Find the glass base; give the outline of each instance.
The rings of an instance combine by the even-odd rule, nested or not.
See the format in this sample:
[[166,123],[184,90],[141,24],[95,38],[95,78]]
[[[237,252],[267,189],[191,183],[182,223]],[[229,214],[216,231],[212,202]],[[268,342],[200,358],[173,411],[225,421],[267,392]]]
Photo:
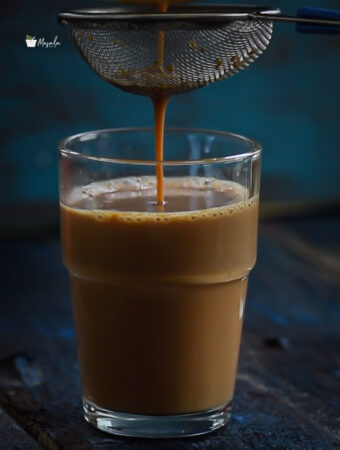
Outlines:
[[102,431],[112,434],[133,437],[156,438],[172,438],[188,436],[195,436],[211,432],[227,424],[231,414],[232,405],[231,402],[220,407],[205,411],[196,413],[166,416],[136,415],[113,411],[101,408],[90,402],[83,399],[83,403],[84,415],[87,422]]

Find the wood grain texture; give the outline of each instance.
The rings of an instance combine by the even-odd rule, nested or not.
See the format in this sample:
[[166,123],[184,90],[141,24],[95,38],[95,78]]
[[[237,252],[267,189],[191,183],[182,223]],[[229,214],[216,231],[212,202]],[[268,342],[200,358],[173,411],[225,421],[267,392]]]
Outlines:
[[340,306],[340,218],[281,221],[262,224],[260,235],[258,263],[251,276],[233,415],[228,427],[205,437],[158,441],[112,437],[90,427],[83,421],[80,400],[80,387],[67,274],[62,265],[59,241],[52,239],[7,240],[1,242],[0,361],[0,404],[7,413],[0,414],[0,430],[7,440],[12,426],[20,426],[17,440],[2,448],[11,449],[66,449],[172,450],[275,449],[331,449],[339,446],[340,389],[339,328]]
[[26,433],[16,421],[11,417],[0,407],[0,434],[1,438],[0,445],[0,449],[7,450],[7,449],[16,450],[26,449],[29,450],[40,450],[43,448]]

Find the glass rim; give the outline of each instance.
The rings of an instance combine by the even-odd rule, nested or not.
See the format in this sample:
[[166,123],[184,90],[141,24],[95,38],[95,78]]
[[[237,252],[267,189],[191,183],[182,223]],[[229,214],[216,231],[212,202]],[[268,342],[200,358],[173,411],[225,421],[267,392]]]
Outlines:
[[153,160],[143,160],[111,157],[95,156],[80,152],[75,151],[68,148],[69,144],[78,139],[83,138],[82,141],[90,140],[93,136],[105,133],[111,133],[112,135],[120,133],[137,132],[154,132],[154,127],[124,127],[122,128],[112,128],[89,131],[72,135],[61,140],[58,145],[59,152],[63,156],[71,157],[86,161],[92,161],[117,164],[153,166],[185,166],[202,165],[240,162],[250,157],[260,157],[262,150],[262,146],[255,140],[236,133],[216,130],[173,127],[166,127],[165,132],[172,132],[204,134],[209,134],[236,139],[252,145],[252,149],[238,154],[227,156],[212,158],[208,158],[188,160],[165,160],[161,161]]

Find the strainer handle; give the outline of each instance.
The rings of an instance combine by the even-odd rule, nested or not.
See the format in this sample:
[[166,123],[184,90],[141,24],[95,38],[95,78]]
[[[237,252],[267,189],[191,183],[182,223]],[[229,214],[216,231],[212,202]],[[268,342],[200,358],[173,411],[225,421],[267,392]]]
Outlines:
[[298,16],[294,16],[265,14],[253,14],[252,17],[256,19],[275,21],[286,22],[291,22],[310,27],[320,26],[324,26],[323,28],[327,28],[331,29],[331,33],[334,33],[334,28],[336,28],[338,33],[340,30],[340,11],[324,9],[320,8],[300,8],[298,12]]
[[[334,20],[340,20],[340,10],[334,10],[330,9],[318,8],[305,7],[298,10],[298,17],[320,18]],[[305,33],[333,34],[339,34],[340,30],[338,26],[304,24],[298,23],[296,28],[298,32]]]

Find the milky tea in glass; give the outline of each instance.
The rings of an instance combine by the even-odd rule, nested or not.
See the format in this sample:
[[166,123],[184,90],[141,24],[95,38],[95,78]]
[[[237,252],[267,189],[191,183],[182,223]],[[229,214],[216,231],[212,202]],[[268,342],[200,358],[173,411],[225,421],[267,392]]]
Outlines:
[[90,132],[67,139],[61,143],[60,184],[63,258],[69,272],[81,375],[85,419],[98,428],[115,434],[150,437],[170,437],[201,434],[225,425],[230,415],[236,375],[249,272],[255,265],[257,246],[258,203],[261,149],[257,143],[243,137],[226,133],[185,130],[167,130],[165,141],[172,159],[163,163],[165,203],[161,209],[156,203],[155,163],[152,159],[153,143],[152,130],[131,130]]

